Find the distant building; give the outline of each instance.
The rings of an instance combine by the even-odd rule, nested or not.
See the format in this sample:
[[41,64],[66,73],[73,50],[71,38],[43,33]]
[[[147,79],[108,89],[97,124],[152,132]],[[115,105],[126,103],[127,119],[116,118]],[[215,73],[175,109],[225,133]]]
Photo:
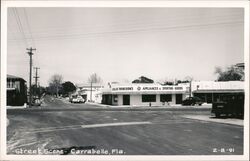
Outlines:
[[245,66],[245,64],[243,63],[238,63],[234,66],[240,68],[244,70]]
[[244,69],[245,71],[245,64],[243,63],[239,63],[235,65],[234,66],[239,74],[242,76],[241,80],[244,81],[245,79],[245,74]]
[[10,106],[23,106],[27,101],[27,94],[26,81],[22,78],[11,75],[7,75],[7,105]]
[[77,86],[76,92],[77,94],[82,96],[83,98],[89,102],[91,101],[94,102],[101,103],[102,98],[101,89],[105,88],[104,87],[102,84],[98,84],[94,83],[93,82],[92,87],[90,83],[88,84],[79,84],[75,85]]
[[235,93],[244,93],[244,82],[242,81],[228,81],[224,82],[220,81],[219,82],[211,81],[196,81],[192,82],[192,88],[191,86],[193,96],[196,96],[202,99],[204,102],[211,103],[219,99],[220,99],[220,97],[226,94]]

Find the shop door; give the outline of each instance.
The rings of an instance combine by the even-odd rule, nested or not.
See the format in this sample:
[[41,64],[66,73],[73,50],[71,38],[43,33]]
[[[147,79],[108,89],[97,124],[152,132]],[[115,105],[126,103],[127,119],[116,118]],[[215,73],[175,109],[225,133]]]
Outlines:
[[176,94],[176,104],[181,104],[182,102],[182,94]]
[[130,105],[130,95],[123,95],[123,105]]

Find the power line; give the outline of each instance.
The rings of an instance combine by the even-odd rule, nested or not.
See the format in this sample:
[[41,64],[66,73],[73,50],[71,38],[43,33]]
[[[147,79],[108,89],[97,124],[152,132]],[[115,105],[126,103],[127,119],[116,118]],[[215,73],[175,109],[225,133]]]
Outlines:
[[[65,25],[64,24],[64,28],[59,27],[51,27],[49,28],[47,27],[48,30],[41,30],[41,32],[54,31],[60,31],[65,32],[65,29],[68,30],[69,26],[71,31],[75,29],[76,29],[77,32],[79,29],[81,30],[85,29],[84,30],[88,29],[88,27],[91,29],[93,29],[93,27],[101,28],[106,27],[119,27],[119,24],[121,27],[128,26],[132,26],[134,27],[135,25],[146,26],[156,25],[160,23],[161,25],[163,24],[164,26],[163,20],[155,20],[154,18],[154,20],[148,23],[147,21],[146,24],[144,20],[144,22],[139,20],[126,21],[121,23],[112,24],[104,25],[98,25],[92,26],[94,25],[89,26],[83,25],[75,26],[69,25],[71,26]],[[207,17],[206,19],[218,20],[223,21],[228,19],[229,18],[237,18],[238,21],[240,17],[241,18],[242,18],[240,14],[236,14],[238,15],[229,15],[211,16]],[[176,20],[180,22],[194,20],[196,20],[200,17],[190,18],[180,18],[172,17],[172,19],[166,21],[169,22],[176,22]]]
[[25,7],[23,10],[24,10],[24,14],[26,19],[27,24],[29,33],[33,44],[34,46],[35,47],[36,47],[35,42],[33,38],[30,26],[28,17],[26,11]]
[[27,45],[25,46],[28,47],[28,43],[26,39],[26,37],[24,33],[22,25],[18,12],[16,8],[13,8],[13,12],[18,26],[19,30],[23,37],[23,40],[26,42],[23,42]]
[[[16,32],[13,32],[14,29],[13,28],[14,25],[11,25],[10,21],[8,21],[8,26],[7,30],[8,34],[10,33],[12,36],[13,37],[16,39],[18,39],[18,35],[17,37]],[[8,13],[12,16],[12,20],[15,21],[14,23],[17,24],[17,20],[16,22],[15,17],[14,12],[10,12]],[[23,48],[21,45],[21,42],[18,42],[17,46],[18,46],[19,49],[20,47],[20,51],[24,49]],[[10,20],[10,19],[11,18],[7,19]],[[9,35],[7,36],[9,37]],[[9,40],[9,38],[7,39]],[[23,43],[22,44],[23,46]]]
[[211,27],[221,25],[231,25],[240,24],[244,22],[242,21],[236,21],[232,22],[215,23],[205,24],[189,25],[177,26],[159,27],[147,28],[135,29],[116,31],[110,31],[98,32],[84,33],[74,34],[60,35],[46,36],[42,36],[35,38],[38,40],[48,40],[63,39],[61,38],[68,39],[77,38],[92,37],[106,35],[106,34],[111,35],[128,34],[132,34],[136,33],[153,31],[158,32],[163,32],[181,30],[193,30],[199,28]]
[[[157,22],[162,22],[162,20],[160,21],[155,21],[155,19],[153,19],[154,21],[150,23],[142,23],[141,24],[142,20],[139,24],[137,20],[135,21],[126,21],[121,24],[111,24],[107,26],[104,25],[104,27],[110,27],[118,25],[122,25],[123,28],[124,26],[131,27],[139,27],[137,26],[134,25],[144,25],[142,26],[138,26],[141,27],[146,26],[148,27],[152,25],[153,23],[154,27],[157,25],[158,28],[159,26],[154,22],[159,23]],[[205,15],[193,17],[188,17],[185,15],[179,15],[173,16],[172,14],[170,15],[172,16],[167,18],[172,18],[170,21],[172,20],[176,21],[177,20],[181,22],[188,20],[195,20],[200,19]],[[66,34],[51,36],[39,36],[36,38],[40,39],[61,37],[62,36],[66,38],[71,36],[76,37],[79,35],[90,34],[103,34],[105,33],[98,32],[96,33],[79,33],[64,35]],[[241,14],[223,14],[225,15],[210,16],[205,18],[208,19],[212,19],[213,21],[219,18],[220,19],[225,19],[234,17],[235,18],[234,16],[241,16]],[[31,37],[30,39],[34,42],[34,40],[31,32],[29,23],[26,11],[24,8],[24,13],[26,17],[27,23]],[[54,28],[54,30],[59,31],[61,30],[64,34],[66,32],[61,29],[63,28]],[[81,32],[83,29],[81,28],[85,26],[76,26],[75,29],[81,29]],[[72,31],[72,27],[70,31],[72,32],[74,32],[74,30]],[[99,27],[103,27],[103,25],[101,26],[96,26]],[[135,22],[137,23],[132,23],[131,25],[131,22]],[[91,30],[93,27],[94,26],[91,26]],[[133,20],[135,20],[134,18]],[[71,27],[73,26],[69,26]],[[117,32],[116,30],[115,32]],[[46,31],[45,33],[47,33]],[[169,22],[169,19],[168,21]],[[85,27],[86,29],[86,26]]]
[[[72,32],[81,30],[81,32],[84,28],[85,32],[90,26],[90,29],[96,28],[99,29],[104,27],[109,28],[116,27],[120,28],[120,27],[137,27],[147,26],[151,26],[152,25],[157,26],[155,25],[159,26],[158,22],[160,25],[165,24],[161,22],[165,22],[167,21],[160,21],[153,19],[155,20],[148,22],[150,23],[144,21],[144,24],[143,21],[139,21],[139,23],[138,24],[138,20],[134,21],[127,21],[120,23],[104,25],[87,26],[87,28],[86,29],[86,25],[82,26],[68,26],[66,25],[66,29],[64,24],[64,28],[58,28],[58,27],[46,30],[41,30],[45,33],[48,33],[48,31],[52,31],[55,30],[54,34],[55,33],[59,31],[63,33],[65,33],[65,28],[68,32],[69,30],[67,27],[70,27],[70,30]],[[211,19],[214,21],[219,19],[220,21],[223,20],[223,21],[229,18],[233,19],[237,18],[237,20],[242,17],[240,14],[226,14],[222,15],[212,16],[206,17],[206,19],[211,20]],[[174,16],[170,15],[173,17],[169,17],[167,22],[169,23],[170,22],[174,20],[175,22],[176,20],[180,22],[196,20],[201,19],[202,15],[201,17],[190,17],[192,18],[182,15],[180,19],[178,16],[179,15]],[[169,21],[169,18],[173,18],[171,19]],[[119,27],[119,24],[121,26]],[[27,18],[27,13],[26,16]],[[187,18],[184,18],[185,17]],[[27,19],[28,21],[28,18]]]

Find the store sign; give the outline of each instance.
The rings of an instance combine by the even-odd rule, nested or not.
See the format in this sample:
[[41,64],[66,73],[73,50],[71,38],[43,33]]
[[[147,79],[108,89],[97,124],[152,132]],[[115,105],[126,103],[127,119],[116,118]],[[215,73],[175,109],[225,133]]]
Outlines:
[[142,90],[159,90],[159,88],[157,87],[143,87]]
[[112,91],[133,91],[133,87],[115,87],[117,88],[112,88]]
[[127,86],[129,87],[123,86],[125,87],[116,87],[112,88],[112,91],[122,91],[120,92],[125,91],[123,92],[128,91],[184,91],[188,90],[186,88],[188,87],[180,86],[139,86],[135,87]]

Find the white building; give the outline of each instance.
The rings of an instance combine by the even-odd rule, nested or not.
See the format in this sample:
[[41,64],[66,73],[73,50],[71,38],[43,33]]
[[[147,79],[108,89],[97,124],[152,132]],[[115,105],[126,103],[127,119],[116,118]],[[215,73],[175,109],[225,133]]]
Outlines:
[[105,87],[101,84],[91,83],[93,84],[77,84],[77,88],[76,92],[89,102],[92,102],[101,103],[102,99],[102,95],[101,90],[102,89]]
[[191,91],[190,88],[190,83],[181,84],[177,85],[162,85],[153,83],[153,84],[149,83],[139,84],[136,83],[132,84],[111,84],[109,88],[105,88],[101,90],[102,92],[102,103],[112,105],[126,105],[139,106],[143,105],[148,106],[151,104],[152,106],[156,105],[158,106],[163,105],[167,103],[172,104],[181,104],[184,99],[189,96],[196,96],[200,98],[205,102],[210,103],[220,98],[220,96],[230,93],[244,93],[244,82],[242,81],[214,82],[216,81],[193,81],[191,84]]
[[147,83],[141,84],[136,84],[112,84],[110,88],[104,89],[102,91],[102,103],[104,104],[117,105],[133,105],[131,106],[145,105],[149,106],[150,103],[152,106],[157,105],[162,105],[167,102],[170,104],[181,104],[182,100],[189,96],[189,84],[181,84],[176,86],[172,86],[156,84]]
[[223,95],[231,93],[244,93],[244,81],[230,81],[224,82],[206,81],[194,81],[196,82],[192,82],[191,91],[192,89],[192,95],[201,98],[204,102],[211,103],[214,101],[215,101],[218,99]]

